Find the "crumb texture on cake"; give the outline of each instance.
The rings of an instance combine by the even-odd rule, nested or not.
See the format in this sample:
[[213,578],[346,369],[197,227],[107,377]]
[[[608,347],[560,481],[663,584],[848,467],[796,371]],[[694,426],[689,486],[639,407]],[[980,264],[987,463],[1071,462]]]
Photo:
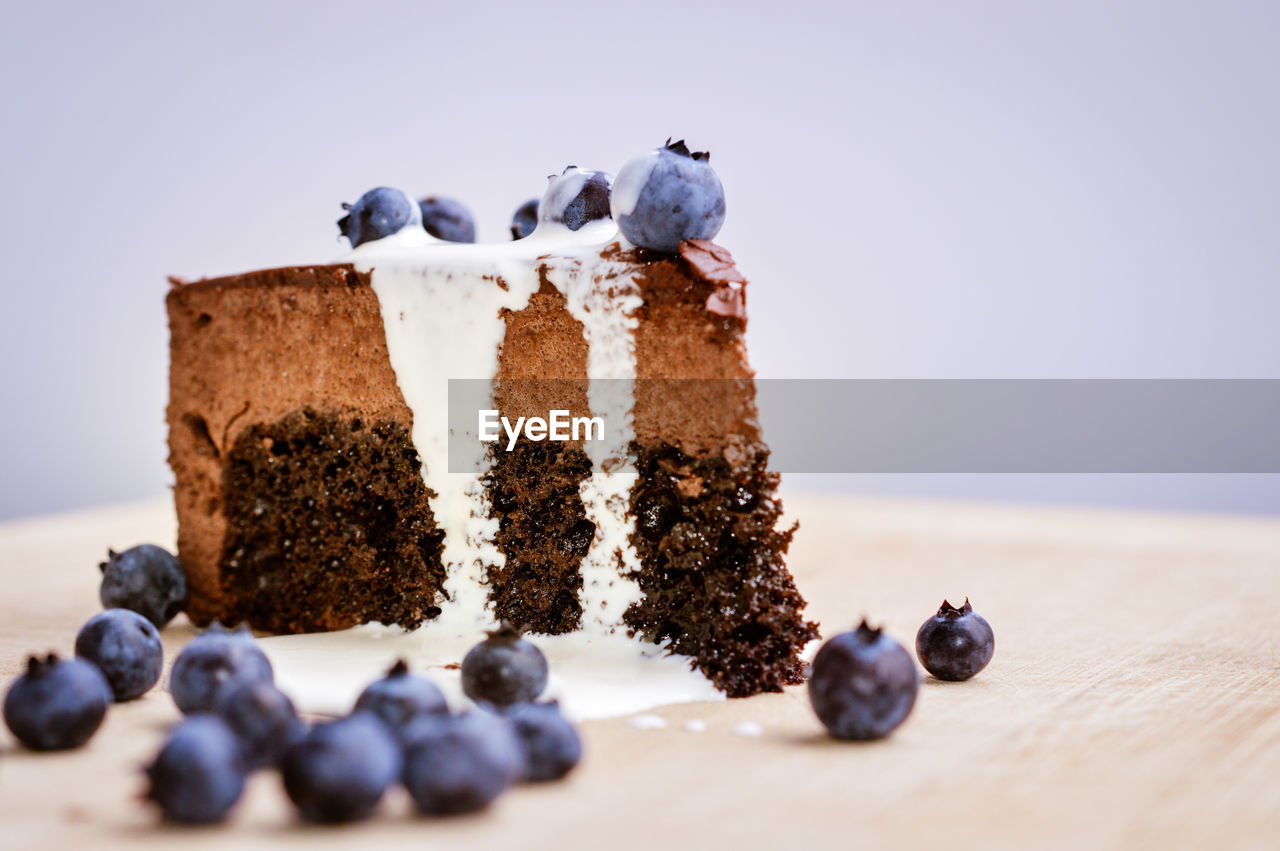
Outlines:
[[257,424],[241,433],[228,455],[224,476],[227,528],[221,577],[226,617],[278,633],[339,630],[370,621],[413,627],[440,613],[437,596],[444,578],[440,558],[444,535],[436,526],[428,500],[430,495],[418,472],[420,461],[405,427],[392,422],[366,424],[361,418],[306,409],[272,423]]
[[489,596],[496,616],[536,633],[561,634],[580,629],[582,622],[581,593],[583,582],[579,567],[595,535],[595,526],[587,517],[580,493],[581,484],[591,473],[591,462],[582,448],[556,443],[520,440],[511,451],[496,452],[487,482],[490,503],[500,525],[496,541],[506,558],[505,565],[489,570]]
[[783,560],[795,529],[777,530],[782,507],[776,497],[778,475],[767,471],[768,451],[761,445],[742,447],[722,455],[694,458],[669,445],[637,449],[639,478],[631,499],[636,522],[635,542],[644,566],[638,577],[645,598],[626,614],[627,623],[650,641],[668,641],[673,651],[693,657],[701,671],[730,696],[744,696],[763,691],[776,691],[802,680],[798,653],[818,635],[816,627],[801,617],[805,605]]

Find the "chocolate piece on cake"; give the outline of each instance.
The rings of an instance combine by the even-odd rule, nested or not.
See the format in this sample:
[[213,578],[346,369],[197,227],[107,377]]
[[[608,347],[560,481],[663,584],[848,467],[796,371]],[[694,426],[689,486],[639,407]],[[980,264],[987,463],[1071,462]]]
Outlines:
[[[370,622],[467,631],[508,619],[534,632],[667,644],[732,697],[775,690],[800,680],[799,651],[817,635],[783,560],[794,529],[779,529],[778,481],[756,423],[752,379],[742,340],[745,323],[744,281],[724,249],[699,239],[672,256],[620,245],[611,221],[496,246],[448,245],[407,231],[362,245],[345,264],[277,269],[188,283],[176,282],[167,299],[171,331],[170,455],[179,520],[179,552],[191,578],[189,614],[199,625],[217,619],[284,633],[335,630]],[[610,414],[612,446],[588,440],[498,442],[475,475],[448,472],[449,378],[483,378],[504,417],[565,409],[575,416]]]

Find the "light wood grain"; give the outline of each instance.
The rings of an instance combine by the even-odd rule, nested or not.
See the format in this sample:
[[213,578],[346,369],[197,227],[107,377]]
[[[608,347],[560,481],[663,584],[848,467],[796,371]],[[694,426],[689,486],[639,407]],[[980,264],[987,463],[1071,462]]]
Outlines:
[[[297,825],[273,775],[259,775],[229,826],[196,831],[163,828],[132,797],[141,786],[136,769],[154,752],[176,712],[163,691],[112,710],[102,732],[81,752],[53,755],[27,754],[0,732],[0,848],[96,847],[382,848],[923,847],[958,840],[957,848],[1137,847],[1276,848],[1280,829],[1280,522],[1274,521],[873,501],[831,496],[791,495],[788,508],[803,522],[790,563],[827,635],[868,614],[909,646],[917,626],[943,599],[970,596],[995,627],[998,648],[992,665],[970,684],[945,684],[926,678],[913,717],[887,742],[861,745],[828,741],[810,712],[803,689],[723,704],[689,705],[659,710],[670,726],[641,732],[616,719],[584,725],[588,759],[566,783],[516,789],[485,815],[441,822],[414,817],[402,791],[391,796],[375,821],[340,830]],[[167,503],[155,502],[0,525],[0,679],[13,678],[28,651],[70,651],[77,626],[97,610],[95,565],[107,547],[173,540],[173,523]],[[170,657],[193,632],[180,623],[164,632]],[[741,737],[730,730],[741,721],[760,724],[762,737]],[[706,733],[685,732],[683,721],[705,720]]]

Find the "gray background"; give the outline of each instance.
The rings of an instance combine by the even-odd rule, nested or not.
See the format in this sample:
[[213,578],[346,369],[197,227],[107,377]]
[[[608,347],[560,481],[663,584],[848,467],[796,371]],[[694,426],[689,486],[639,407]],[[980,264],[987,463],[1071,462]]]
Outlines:
[[[476,211],[482,239],[500,239],[511,210],[567,163],[609,170],[673,133],[711,151],[728,193],[728,221],[720,237],[752,280],[750,348],[764,377],[1278,377],[1280,300],[1280,6],[1261,2],[556,4],[298,3],[6,3],[0,38],[2,103],[0,232],[7,247],[0,301],[0,346],[5,364],[0,434],[0,518],[159,494],[170,480],[164,461],[166,378],[165,276],[215,274],[336,257],[338,204],[379,183],[459,196]],[[1249,511],[1280,511],[1280,484],[1266,476],[921,476],[793,477],[788,485],[961,497]]]

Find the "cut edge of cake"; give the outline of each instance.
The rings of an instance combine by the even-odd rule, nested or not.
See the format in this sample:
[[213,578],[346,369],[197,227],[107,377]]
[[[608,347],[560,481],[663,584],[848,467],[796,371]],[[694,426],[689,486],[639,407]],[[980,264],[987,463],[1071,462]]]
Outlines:
[[[168,297],[171,333],[170,453],[180,525],[178,550],[191,575],[193,620],[243,621],[274,632],[334,630],[373,620],[411,627],[447,621],[480,592],[481,623],[504,618],[545,634],[622,631],[685,656],[730,697],[777,690],[801,679],[799,653],[817,634],[783,559],[795,528],[779,529],[778,481],[755,420],[751,374],[744,351],[745,283],[725,249],[705,241],[688,241],[671,257],[586,236],[577,246],[528,244],[495,260],[457,262],[457,252],[378,245],[346,264],[278,269],[188,283],[176,282]],[[442,498],[439,445],[423,447],[423,388],[443,372],[414,383],[404,358],[418,344],[401,328],[415,283],[435,277],[445,301],[468,294],[464,286],[487,286],[495,316],[481,310],[477,324],[493,349],[492,380],[619,378],[636,380],[624,460],[634,468],[633,483],[620,492],[583,445],[520,442],[511,453],[495,453],[477,492]],[[671,379],[717,379],[746,389],[705,426],[708,414],[645,385]],[[481,511],[493,522],[487,543],[497,554],[476,570],[456,553],[457,538]],[[618,327],[630,337],[630,354],[616,355]],[[586,397],[566,399],[566,407],[592,409],[588,380]],[[610,569],[629,594],[615,594]]]

